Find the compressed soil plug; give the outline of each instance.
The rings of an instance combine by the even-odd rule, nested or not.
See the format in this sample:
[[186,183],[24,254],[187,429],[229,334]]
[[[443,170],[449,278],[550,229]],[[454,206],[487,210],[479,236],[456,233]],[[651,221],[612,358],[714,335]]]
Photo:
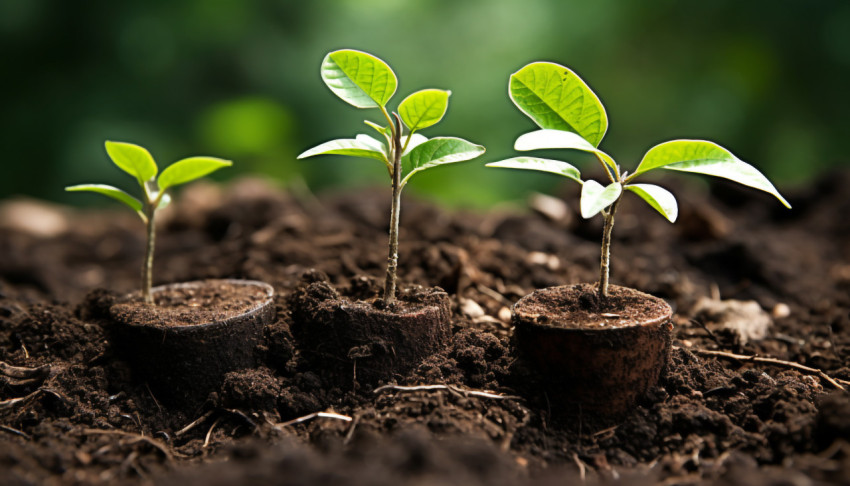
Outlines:
[[596,286],[582,284],[542,289],[523,297],[513,307],[514,341],[522,358],[539,374],[547,395],[551,401],[602,417],[619,417],[626,413],[643,394],[656,383],[669,358],[672,329],[672,308],[662,300],[636,290],[610,285],[610,297],[602,301],[596,299]]
[[242,280],[204,280],[155,287],[152,291],[156,305],[144,304],[138,294],[131,294],[111,306],[109,312],[113,322],[111,329],[117,356],[129,362],[137,379],[147,383],[158,400],[177,406],[193,406],[203,402],[210,392],[219,388],[226,373],[256,365],[255,348],[263,339],[263,328],[274,319],[273,288],[262,282]]
[[394,303],[390,304],[376,297],[364,300],[350,300],[340,295],[329,283],[321,281],[307,284],[296,292],[291,301],[293,316],[292,333],[298,341],[303,354],[315,367],[331,371],[334,380],[342,386],[351,386],[353,381],[371,385],[398,377],[419,365],[423,359],[446,346],[451,338],[450,319],[450,302],[447,294],[440,288],[411,287],[402,289]]

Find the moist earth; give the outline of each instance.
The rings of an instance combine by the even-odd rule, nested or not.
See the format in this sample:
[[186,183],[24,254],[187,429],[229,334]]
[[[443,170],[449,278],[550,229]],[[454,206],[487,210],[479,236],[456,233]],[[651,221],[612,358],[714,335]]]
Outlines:
[[[540,379],[517,358],[510,342],[510,305],[537,288],[596,281],[601,223],[578,218],[576,191],[565,191],[566,216],[551,220],[552,211],[448,211],[408,198],[403,203],[399,276],[404,284],[445,288],[451,302],[451,338],[447,346],[391,381],[354,389],[333,383],[293,335],[291,298],[307,276],[320,271],[336,289],[380,281],[384,271],[389,197],[384,189],[317,198],[299,191],[297,197],[255,180],[243,180],[223,189],[203,183],[188,187],[161,217],[154,276],[157,284],[211,278],[246,278],[274,285],[277,319],[265,327],[256,366],[228,373],[220,387],[191,409],[164,405],[116,353],[107,330],[105,304],[136,289],[143,247],[142,230],[131,214],[48,207],[64,224],[34,230],[0,221],[0,476],[6,484],[361,484],[469,484],[494,485],[588,483],[623,484],[847,484],[850,477],[850,396],[836,387],[850,385],[850,225],[849,173],[835,173],[790,197],[795,210],[787,211],[768,197],[720,183],[708,194],[664,180],[680,198],[681,222],[672,226],[642,204],[622,204],[614,233],[611,281],[663,298],[675,308],[672,359],[659,381],[620,423],[602,425],[577,412],[565,421],[539,391]],[[774,321],[765,340],[743,340],[735,332],[712,331],[691,314],[698,300],[705,297],[756,301]],[[778,359],[790,364],[773,365],[708,353],[717,351]]]

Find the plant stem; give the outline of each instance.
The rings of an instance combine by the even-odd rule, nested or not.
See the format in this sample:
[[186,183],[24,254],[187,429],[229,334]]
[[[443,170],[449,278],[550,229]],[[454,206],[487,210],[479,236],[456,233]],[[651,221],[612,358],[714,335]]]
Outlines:
[[600,301],[605,300],[609,295],[608,286],[609,288],[610,260],[610,251],[612,230],[614,225],[614,217],[621,198],[618,198],[604,213],[604,221],[601,254],[600,273],[600,277],[598,289],[598,294]]
[[152,285],[152,279],[153,261],[155,242],[155,218],[156,204],[145,204],[145,213],[147,218],[146,223],[146,239],[145,252],[142,270],[142,279],[141,286],[143,299],[146,304],[152,304],[154,303],[151,291]]
[[397,115],[393,127],[393,141],[391,145],[393,167],[392,176],[392,200],[389,236],[389,249],[387,271],[383,299],[388,304],[395,302],[397,281],[398,251],[401,192],[401,122]]

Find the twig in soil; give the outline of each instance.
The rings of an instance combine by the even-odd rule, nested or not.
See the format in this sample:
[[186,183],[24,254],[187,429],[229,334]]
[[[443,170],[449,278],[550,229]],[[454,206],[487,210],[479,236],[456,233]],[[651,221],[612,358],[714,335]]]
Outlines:
[[[89,428],[82,431],[83,435],[113,435],[122,436],[133,439],[133,443],[138,442],[144,442],[159,450],[169,461],[173,461],[175,454],[168,450],[166,446],[161,443],[157,440],[140,434],[118,430],[92,429]],[[182,457],[189,457],[187,456],[179,455]]]
[[465,389],[451,385],[439,384],[437,385],[403,386],[395,385],[386,385],[376,388],[372,393],[378,394],[388,390],[409,392],[410,391],[418,391],[445,390],[457,395],[465,397],[474,397],[501,400],[520,400],[522,397],[511,395],[501,395],[491,392]]
[[722,344],[715,334],[702,322],[698,320],[694,319],[690,319],[689,322],[696,325],[705,331],[708,335],[718,346],[722,346]]
[[513,302],[500,293],[480,283],[476,283],[475,288],[481,293],[488,296],[504,305],[511,306],[513,305]]
[[360,414],[356,414],[354,418],[344,439],[343,445],[348,445],[353,436],[355,429],[359,423],[361,416]]
[[2,430],[12,434],[17,435],[26,439],[26,440],[30,440],[31,438],[30,436],[22,431],[5,425],[0,424],[0,430]]
[[185,434],[205,420],[212,415],[213,411],[208,411],[197,419],[192,422],[176,432],[174,435],[178,438]]
[[162,408],[159,403],[158,401],[152,392],[148,384],[146,383],[145,382],[145,386],[148,392],[156,405],[159,412],[162,412]]
[[0,410],[8,409],[15,406],[19,404],[27,403],[34,398],[39,394],[43,392],[42,388],[35,391],[23,397],[13,398],[5,400],[0,401]]
[[223,410],[236,416],[240,418],[248,424],[253,427],[254,431],[259,429],[259,425],[247,415],[243,412],[237,409],[223,409]]
[[582,482],[586,482],[586,471],[587,465],[578,457],[577,453],[573,452],[572,457],[579,469],[580,474],[580,478]]
[[216,426],[220,423],[222,417],[218,417],[213,423],[209,429],[205,437],[204,444],[203,442],[202,448],[207,448],[209,445],[212,434]]
[[847,389],[834,379],[821,370],[803,365],[798,363],[772,358],[737,354],[721,351],[693,349],[693,352],[700,355],[717,357],[735,360],[743,362],[748,362],[779,366],[793,369],[807,373],[816,375],[837,389],[847,392]]
[[0,373],[10,378],[25,379],[30,379],[38,377],[42,377],[48,375],[50,370],[50,365],[44,365],[37,367],[24,367],[11,365],[0,360]]
[[276,429],[280,429],[292,425],[305,422],[317,418],[328,418],[342,420],[348,422],[353,421],[352,417],[331,412],[316,412],[295,419],[280,423],[272,424]]

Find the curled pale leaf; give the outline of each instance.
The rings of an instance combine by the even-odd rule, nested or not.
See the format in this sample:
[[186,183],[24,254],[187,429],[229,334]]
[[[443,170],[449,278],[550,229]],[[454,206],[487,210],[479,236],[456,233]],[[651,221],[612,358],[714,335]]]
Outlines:
[[595,147],[599,145],[607,129],[608,124],[606,112],[599,98],[581,78],[568,68],[554,63],[544,62],[535,62],[525,66],[510,77],[509,94],[514,103],[541,128],[547,129],[566,130],[580,135]]
[[594,216],[615,202],[620,196],[622,192],[622,185],[616,182],[604,187],[595,181],[591,180],[586,180],[583,185],[580,198],[580,210],[583,218],[588,219]]
[[402,147],[407,147],[402,155],[407,155],[412,150],[419,145],[429,140],[428,138],[422,135],[417,133],[413,133],[412,135],[401,137],[401,143]]
[[418,145],[402,158],[402,167],[406,174],[401,183],[403,187],[413,175],[424,170],[440,165],[470,160],[486,152],[484,147],[459,138],[449,137],[435,137]]
[[232,165],[232,161],[211,157],[197,156],[183,159],[172,164],[163,171],[157,180],[160,192],[165,191],[171,187],[189,182],[198,179],[224,167],[228,167]]
[[346,49],[331,52],[324,58],[321,69],[321,76],[326,85],[341,99],[358,108],[372,108],[385,106],[395,92],[397,85],[397,79],[391,68],[383,61],[373,55],[359,51]]
[[132,196],[120,189],[109,185],[99,184],[82,184],[66,187],[65,190],[71,192],[92,192],[104,195],[121,202],[137,212],[141,212],[143,206],[141,202]]
[[572,132],[560,130],[548,129],[543,129],[523,134],[515,141],[515,150],[526,151],[544,149],[570,149],[582,151],[594,154],[605,164],[614,171],[614,174],[619,174],[619,169],[613,158],[606,153],[598,149],[592,144],[577,134]]
[[141,187],[145,182],[156,176],[158,169],[156,164],[150,153],[145,148],[134,144],[121,142],[105,141],[105,147],[107,152],[114,164],[138,180]]
[[663,216],[672,223],[676,221],[678,214],[678,207],[676,199],[674,195],[665,189],[659,186],[651,184],[630,184],[625,186],[625,189],[634,193],[640,197]]
[[766,177],[753,166],[740,160],[729,151],[719,145],[709,141],[699,140],[673,140],[655,146],[646,153],[635,172],[630,179],[648,171],[659,168],[669,170],[697,173],[729,179],[736,182],[768,193],[774,196],[785,206],[790,208],[791,206]]
[[411,131],[427,128],[437,123],[442,119],[446,112],[448,107],[448,99],[451,93],[451,91],[435,89],[426,89],[414,93],[405,98],[399,105],[398,112],[402,120]]
[[338,139],[323,143],[304,152],[296,158],[301,159],[318,155],[340,155],[369,158],[388,163],[386,155],[371,144],[355,139]]
[[515,169],[530,170],[553,173],[563,176],[581,183],[581,175],[578,169],[566,162],[541,158],[521,156],[486,164],[486,167],[506,168]]

